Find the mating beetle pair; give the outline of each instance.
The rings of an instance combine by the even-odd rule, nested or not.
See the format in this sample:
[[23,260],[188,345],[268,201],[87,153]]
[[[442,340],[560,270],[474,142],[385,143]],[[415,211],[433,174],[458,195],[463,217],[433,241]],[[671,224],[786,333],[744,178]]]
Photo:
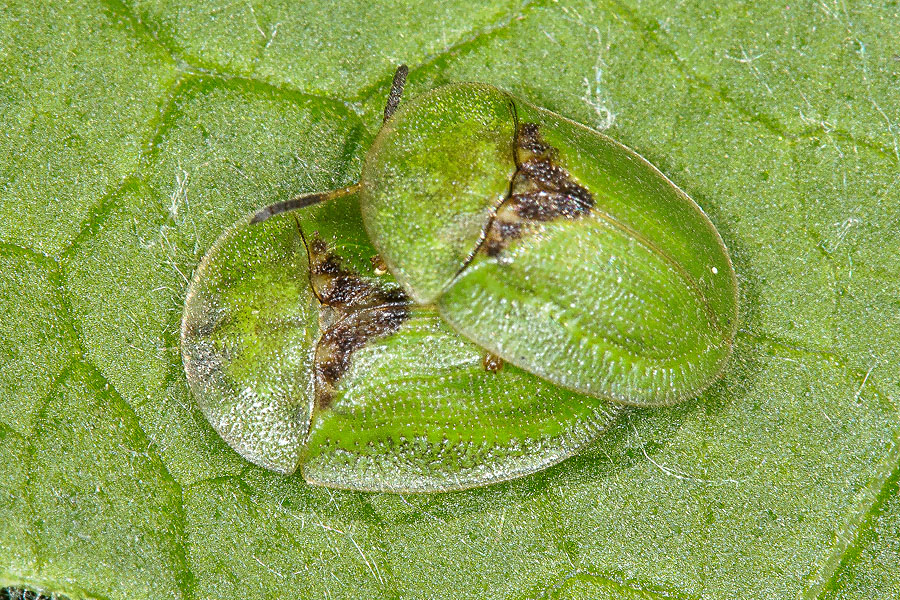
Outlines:
[[397,108],[406,72],[401,66],[394,81],[383,124],[366,157],[359,184],[340,191],[309,195],[263,209],[224,232],[199,265],[189,288],[182,328],[182,349],[188,380],[203,412],[222,437],[247,460],[284,474],[300,469],[309,482],[344,488],[393,491],[439,491],[479,486],[531,473],[569,457],[607,428],[623,405],[664,405],[695,396],[718,377],[730,354],[738,312],[735,274],[720,236],[698,206],[645,159],[610,138],[488,85],[467,83],[442,86]]

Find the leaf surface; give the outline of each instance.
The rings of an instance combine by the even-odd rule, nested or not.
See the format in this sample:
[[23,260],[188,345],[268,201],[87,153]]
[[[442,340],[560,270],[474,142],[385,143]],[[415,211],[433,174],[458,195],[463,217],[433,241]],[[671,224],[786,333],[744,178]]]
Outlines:
[[[844,3],[490,2],[471,12],[454,3],[387,3],[131,2],[86,3],[0,2],[0,469],[0,584],[83,598],[370,598],[745,598],[892,597],[899,592],[897,475],[900,468],[900,275],[900,181],[897,5]],[[410,64],[409,97],[449,81],[483,81],[606,133],[643,154],[698,202],[721,233],[735,263],[740,292],[740,323],[732,361],[723,379],[696,400],[672,408],[632,411],[594,449],[530,477],[479,489],[425,496],[338,492],[255,468],[231,451],[206,422],[188,393],[178,349],[178,329],[187,280],[219,233],[249,210],[302,193],[353,184],[379,122],[395,64]]]

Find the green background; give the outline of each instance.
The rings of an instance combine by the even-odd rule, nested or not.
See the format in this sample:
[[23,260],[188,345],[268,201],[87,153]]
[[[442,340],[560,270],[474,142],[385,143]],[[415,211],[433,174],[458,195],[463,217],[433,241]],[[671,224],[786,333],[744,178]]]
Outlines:
[[[0,583],[86,598],[883,598],[900,596],[900,293],[900,151],[900,9],[895,2],[868,4],[845,1],[740,3],[592,2],[397,3],[116,2],[87,3],[0,2]],[[452,80],[482,80],[612,135],[655,163],[707,211],[733,255],[741,292],[741,321],[733,360],[723,379],[700,398],[675,408],[632,412],[590,452],[523,480],[465,492],[420,496],[336,492],[260,470],[232,453],[204,421],[188,393],[176,342],[186,282],[203,253],[224,228],[253,208],[309,191],[351,184],[378,123],[393,69],[401,60],[411,66],[408,96]]]

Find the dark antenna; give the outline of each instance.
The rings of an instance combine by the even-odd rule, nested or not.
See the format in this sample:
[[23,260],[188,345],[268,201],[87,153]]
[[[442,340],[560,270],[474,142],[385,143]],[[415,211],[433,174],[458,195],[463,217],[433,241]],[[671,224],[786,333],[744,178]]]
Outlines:
[[[338,197],[358,192],[361,184],[358,183],[348,187],[326,192],[319,192],[301,195],[285,201],[267,206],[255,213],[250,222],[254,224],[260,223],[275,215],[285,212],[303,208]],[[388,121],[399,106],[408,73],[408,66],[400,65],[395,72],[384,113],[383,123]]]
[[326,192],[318,192],[301,195],[285,201],[266,206],[255,213],[250,222],[254,224],[262,222],[275,215],[285,212],[302,208],[345,195],[357,192],[359,189],[359,183],[350,186]]
[[397,109],[401,98],[408,74],[408,67],[405,65],[400,65],[395,72],[392,82],[390,93],[384,111],[383,123],[388,121]]

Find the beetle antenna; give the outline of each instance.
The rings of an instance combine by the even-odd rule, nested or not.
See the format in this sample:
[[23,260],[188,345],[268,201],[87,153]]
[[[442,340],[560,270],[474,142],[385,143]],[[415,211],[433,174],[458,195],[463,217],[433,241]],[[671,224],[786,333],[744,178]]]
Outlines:
[[384,113],[383,123],[388,121],[397,109],[401,98],[408,74],[408,68],[405,64],[401,64],[397,69],[393,77],[392,83]]
[[252,218],[250,222],[252,224],[260,223],[275,215],[286,212],[303,208],[336,198],[357,192],[361,185],[358,183],[351,186],[326,192],[318,192],[300,195],[285,201],[269,205],[257,211]]

